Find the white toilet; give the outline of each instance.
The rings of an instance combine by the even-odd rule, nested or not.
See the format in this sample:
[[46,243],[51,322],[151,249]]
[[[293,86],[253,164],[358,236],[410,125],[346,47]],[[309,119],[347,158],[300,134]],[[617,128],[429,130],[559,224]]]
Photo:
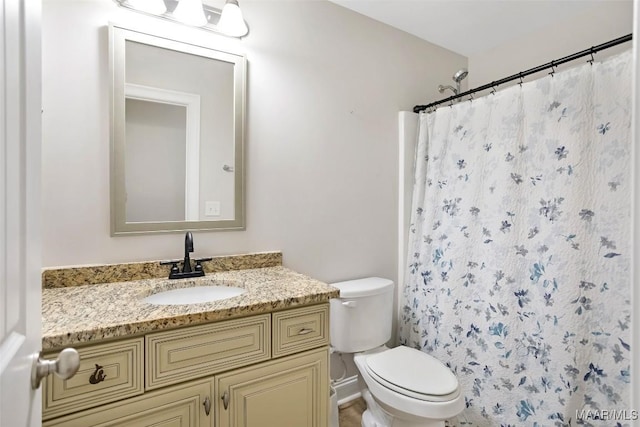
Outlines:
[[390,349],[384,345],[391,337],[394,283],[387,279],[373,277],[331,284],[340,290],[340,298],[330,299],[330,328],[331,344],[337,352],[354,353],[354,360],[362,378],[361,391],[367,403],[367,411],[363,414],[362,427],[440,427],[445,425],[444,420],[460,414],[464,407],[464,398],[455,375],[439,360],[418,350],[403,346]]

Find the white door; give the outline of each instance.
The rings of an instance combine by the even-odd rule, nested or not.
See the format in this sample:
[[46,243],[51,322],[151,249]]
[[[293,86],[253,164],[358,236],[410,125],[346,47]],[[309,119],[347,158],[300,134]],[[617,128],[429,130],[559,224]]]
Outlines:
[[33,356],[41,348],[41,312],[40,187],[41,101],[40,0],[1,0],[0,17],[0,391],[0,427],[35,427],[41,425],[41,390],[32,390],[30,379]]

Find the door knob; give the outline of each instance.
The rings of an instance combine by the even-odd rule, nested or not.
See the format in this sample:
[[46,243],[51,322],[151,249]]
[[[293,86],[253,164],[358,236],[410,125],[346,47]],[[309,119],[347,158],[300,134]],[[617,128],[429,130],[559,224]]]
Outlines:
[[78,371],[80,364],[80,357],[77,351],[72,348],[66,348],[59,353],[57,359],[53,360],[46,360],[41,357],[41,352],[37,354],[34,358],[31,375],[31,385],[34,390],[39,387],[42,379],[51,373],[54,373],[62,379],[67,379],[72,377]]

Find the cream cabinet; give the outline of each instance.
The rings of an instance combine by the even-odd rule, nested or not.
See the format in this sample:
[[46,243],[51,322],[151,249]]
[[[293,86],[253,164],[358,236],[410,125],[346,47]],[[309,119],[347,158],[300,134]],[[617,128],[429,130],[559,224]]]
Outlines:
[[320,305],[273,313],[273,326],[274,332],[272,337],[273,358],[296,353],[305,350],[329,345],[329,305]]
[[[79,369],[75,376],[67,380],[63,380],[54,375],[47,377],[43,382],[43,420],[124,399],[130,397],[140,395],[144,392],[143,364],[143,339],[139,338],[81,348],[77,349],[81,360]],[[55,354],[46,356],[46,358],[55,358]]]
[[111,427],[213,427],[213,415],[211,411],[211,399],[213,395],[213,383],[211,379],[193,381],[182,385],[169,387],[118,402],[104,405],[45,422],[42,426],[49,427],[88,427],[92,426]]
[[[82,365],[75,377],[65,380],[50,376],[43,382],[43,427],[139,426],[212,427],[327,427],[329,346],[328,303],[152,333],[142,337],[78,348]],[[54,352],[46,357],[56,357]]]
[[160,387],[214,374],[258,362],[269,360],[271,356],[271,342],[270,313],[245,318],[149,334],[145,337],[146,359],[146,391]]
[[328,349],[320,349],[311,351],[222,374],[215,378],[217,399],[216,427],[327,427],[328,366]]

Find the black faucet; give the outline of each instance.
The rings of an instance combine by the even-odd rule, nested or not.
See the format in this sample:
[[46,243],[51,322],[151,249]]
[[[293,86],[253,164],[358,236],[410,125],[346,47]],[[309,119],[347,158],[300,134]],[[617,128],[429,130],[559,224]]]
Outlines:
[[190,255],[189,254],[194,251],[192,232],[187,232],[185,235],[185,249],[182,270],[181,272],[177,264],[181,261],[179,260],[160,261],[160,265],[171,265],[171,271],[170,269],[169,279],[174,279],[196,277],[204,276],[205,274],[201,264],[203,262],[212,260],[212,257],[204,258],[194,259],[195,265],[192,270]]
[[185,248],[183,264],[183,268],[182,272],[187,273],[191,272],[191,262],[190,258],[189,253],[194,251],[193,242],[193,237],[191,232],[187,232],[185,235]]

